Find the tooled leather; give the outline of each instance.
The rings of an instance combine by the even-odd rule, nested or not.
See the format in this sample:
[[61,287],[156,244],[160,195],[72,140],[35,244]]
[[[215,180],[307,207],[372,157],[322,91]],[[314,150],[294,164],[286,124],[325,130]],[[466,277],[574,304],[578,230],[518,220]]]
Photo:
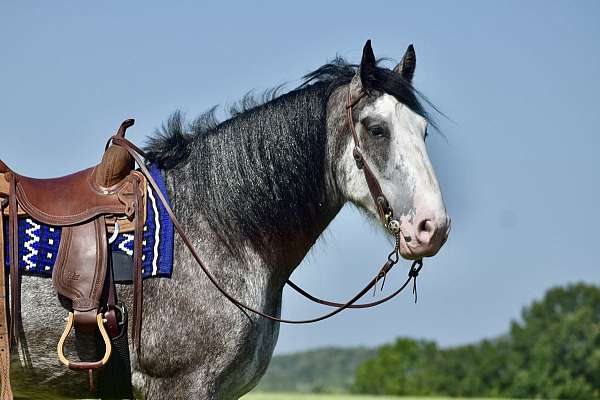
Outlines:
[[2,367],[0,373],[1,371],[2,377],[1,396],[2,400],[12,400],[13,398],[12,390],[10,382],[10,371],[8,366],[10,365],[10,357],[8,352],[8,348],[0,353],[0,364],[7,367]]
[[134,169],[133,159],[124,148],[112,145],[106,150],[103,156],[102,161],[98,166],[95,172],[95,180],[98,185],[105,187],[109,187],[118,183],[128,175],[128,173]]
[[98,301],[95,300],[90,298],[83,298],[79,298],[73,299],[72,303],[73,309],[80,311],[86,311],[90,310],[95,309],[98,307]]
[[132,207],[132,202],[127,194],[132,192],[132,178],[131,174],[114,187],[104,188],[96,185],[93,179],[94,168],[90,168],[61,178],[49,179],[43,179],[29,178],[14,174],[17,181],[17,196],[20,206],[31,216],[41,222],[53,225],[72,225],[84,222],[103,214],[123,214]]
[[64,227],[56,263],[52,276],[53,284],[58,293],[73,301],[73,310],[84,312],[98,308],[107,269],[107,241],[104,217],[100,217],[92,221],[74,226]]
[[[10,382],[10,348],[8,330],[6,293],[3,289],[0,295],[0,365],[1,383],[0,398],[4,400],[13,399]],[[3,235],[0,235],[0,260],[4,260],[4,239]],[[3,269],[0,273],[0,288],[5,288],[5,273]],[[0,232],[3,232],[3,218],[0,218]]]
[[[53,283],[58,293],[72,300],[75,328],[95,331],[97,323],[96,318],[108,267],[107,230],[105,216],[109,217],[113,224],[125,225],[124,220],[135,226],[135,235],[140,243],[146,208],[146,182],[143,174],[133,171],[132,156],[123,153],[122,148],[107,154],[100,165],[61,178],[51,179],[36,179],[19,175],[11,171],[0,159],[0,215],[8,214],[11,227],[10,239],[13,303],[13,322],[19,317],[18,300],[20,291],[16,259],[18,230],[17,216],[26,214],[44,224],[62,226],[63,232],[57,261],[53,273]],[[7,311],[4,307],[8,297],[6,292],[0,299],[0,323],[0,373],[2,393],[1,400],[12,399],[9,375],[9,346],[6,322]],[[103,366],[103,361],[75,363],[68,368],[89,370]],[[133,125],[133,120],[127,120],[121,126],[118,135],[122,138],[127,127]],[[119,331],[113,311],[111,316],[113,320],[112,331]],[[0,234],[0,261],[4,249],[3,238]],[[10,324],[11,334],[14,334],[16,324]],[[98,170],[99,182],[95,179],[95,170]],[[2,218],[0,218],[0,233],[2,232]],[[3,210],[5,203],[9,203],[8,209]],[[131,218],[135,209],[135,220]]]

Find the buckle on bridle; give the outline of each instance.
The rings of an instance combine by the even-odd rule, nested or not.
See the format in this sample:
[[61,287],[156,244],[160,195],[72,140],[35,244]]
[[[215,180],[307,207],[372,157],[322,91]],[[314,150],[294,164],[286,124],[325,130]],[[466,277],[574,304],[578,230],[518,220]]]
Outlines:
[[354,146],[352,154],[355,161],[358,169],[362,170],[364,166],[364,163],[362,155],[358,146]]

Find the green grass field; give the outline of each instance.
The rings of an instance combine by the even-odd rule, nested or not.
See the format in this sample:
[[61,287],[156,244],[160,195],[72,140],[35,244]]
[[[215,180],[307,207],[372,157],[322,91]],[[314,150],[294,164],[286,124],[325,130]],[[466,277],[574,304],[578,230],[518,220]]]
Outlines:
[[[370,396],[348,395],[319,394],[277,393],[252,393],[243,397],[242,400],[459,400],[458,398],[440,397],[402,397],[380,396]],[[486,400],[481,398],[469,398],[469,400]]]

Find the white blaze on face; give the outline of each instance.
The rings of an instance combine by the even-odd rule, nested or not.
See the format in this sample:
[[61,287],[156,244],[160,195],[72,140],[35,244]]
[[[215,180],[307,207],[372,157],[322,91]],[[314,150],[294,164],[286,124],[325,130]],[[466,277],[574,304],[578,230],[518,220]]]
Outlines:
[[[437,219],[446,218],[446,212],[438,182],[427,152],[425,141],[425,135],[427,127],[427,121],[423,118],[388,94],[384,94],[373,105],[374,110],[391,125],[390,151],[387,166],[387,171],[382,171],[382,175],[392,178],[391,182],[384,183],[393,209],[402,210],[401,197],[403,175],[412,188],[414,211],[417,215],[404,215],[409,218],[425,213],[431,218]],[[416,221],[407,221],[414,224]]]
[[[386,123],[389,135],[387,138],[373,138],[373,140],[385,140],[386,147],[376,151],[385,151],[383,157],[384,163],[375,164],[368,149],[363,149],[363,155],[373,170],[395,214],[395,218],[401,221],[402,236],[406,238],[403,255],[421,255],[426,256],[435,254],[447,237],[449,222],[437,179],[427,153],[425,142],[427,121],[391,96],[385,93],[372,104],[364,108],[360,113],[359,120],[367,117],[374,117]],[[363,176],[354,164],[354,169],[348,182],[348,192],[353,195],[353,200],[364,206],[375,214],[375,209]],[[350,143],[350,160],[353,143]],[[386,170],[381,170],[383,164]]]

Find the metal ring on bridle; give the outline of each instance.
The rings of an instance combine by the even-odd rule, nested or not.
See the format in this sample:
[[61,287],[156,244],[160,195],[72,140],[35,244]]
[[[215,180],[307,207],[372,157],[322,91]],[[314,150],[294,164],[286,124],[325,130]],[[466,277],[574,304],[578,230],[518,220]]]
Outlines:
[[396,246],[393,251],[389,253],[387,258],[390,263],[392,263],[392,265],[395,265],[399,260],[399,254],[398,247]]

